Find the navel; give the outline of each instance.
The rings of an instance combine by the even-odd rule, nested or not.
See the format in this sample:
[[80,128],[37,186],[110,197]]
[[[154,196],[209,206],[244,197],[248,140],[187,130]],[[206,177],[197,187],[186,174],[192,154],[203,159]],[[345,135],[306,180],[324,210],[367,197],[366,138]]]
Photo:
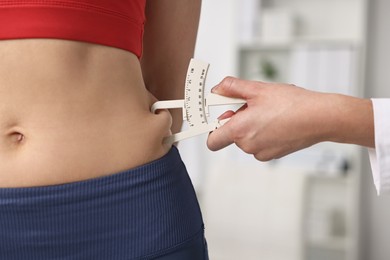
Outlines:
[[10,141],[15,144],[20,144],[24,142],[25,138],[24,134],[20,132],[18,132],[14,131],[16,132],[11,132],[9,135]]

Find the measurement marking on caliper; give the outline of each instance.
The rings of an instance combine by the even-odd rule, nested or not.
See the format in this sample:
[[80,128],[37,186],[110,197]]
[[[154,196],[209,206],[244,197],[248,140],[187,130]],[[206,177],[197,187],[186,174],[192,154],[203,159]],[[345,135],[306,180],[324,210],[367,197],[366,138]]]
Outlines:
[[188,122],[189,126],[189,129],[185,131],[177,133],[165,138],[164,142],[171,144],[178,141],[198,135],[212,131],[224,124],[225,120],[221,121],[216,120],[210,123],[206,120],[209,116],[209,107],[212,106],[238,104],[244,104],[247,102],[241,99],[225,97],[210,92],[205,98],[204,94],[204,90],[209,64],[198,60],[191,59],[187,72],[185,84],[185,94],[183,100],[175,100],[159,101],[153,104],[151,109],[153,113],[160,109],[167,109],[182,108],[183,120]]

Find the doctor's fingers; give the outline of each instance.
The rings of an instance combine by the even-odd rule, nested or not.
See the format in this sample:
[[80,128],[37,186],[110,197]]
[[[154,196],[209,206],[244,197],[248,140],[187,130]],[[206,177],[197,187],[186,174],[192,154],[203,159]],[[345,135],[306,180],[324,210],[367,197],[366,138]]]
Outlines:
[[212,92],[221,95],[235,98],[239,98],[248,99],[251,97],[253,97],[258,89],[258,85],[260,85],[260,82],[249,81],[247,80],[242,80],[238,78],[232,77],[226,77],[218,84],[212,89]]
[[[231,122],[228,121],[225,125],[222,126],[210,133],[207,140],[207,144],[208,148],[212,151],[217,151],[228,146],[233,143],[234,143],[234,137],[231,126]],[[220,119],[224,119],[221,115]]]

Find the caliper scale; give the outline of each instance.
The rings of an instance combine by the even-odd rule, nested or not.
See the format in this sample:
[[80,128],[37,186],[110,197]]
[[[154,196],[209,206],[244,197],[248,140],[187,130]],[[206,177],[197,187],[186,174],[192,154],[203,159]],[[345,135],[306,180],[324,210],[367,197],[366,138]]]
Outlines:
[[151,109],[153,113],[161,109],[168,109],[181,108],[183,113],[183,120],[188,122],[189,126],[189,129],[172,135],[165,138],[164,142],[171,144],[178,141],[198,135],[212,131],[224,124],[228,120],[215,120],[210,123],[208,122],[209,112],[209,106],[240,104],[244,104],[247,102],[241,99],[225,97],[210,92],[205,98],[204,91],[205,83],[209,66],[209,64],[205,62],[193,59],[191,59],[187,72],[185,84],[185,95],[184,100],[177,100],[159,101],[154,103]]

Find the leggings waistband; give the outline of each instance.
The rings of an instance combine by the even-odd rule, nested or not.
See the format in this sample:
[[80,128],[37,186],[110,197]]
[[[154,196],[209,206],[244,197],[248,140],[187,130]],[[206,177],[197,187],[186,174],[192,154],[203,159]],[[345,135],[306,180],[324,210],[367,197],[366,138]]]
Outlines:
[[0,189],[0,259],[137,259],[174,246],[192,237],[201,229],[203,224],[199,207],[192,184],[177,149],[173,147],[166,155],[159,159],[145,165],[108,176],[79,182],[52,186],[24,188],[6,188]]

